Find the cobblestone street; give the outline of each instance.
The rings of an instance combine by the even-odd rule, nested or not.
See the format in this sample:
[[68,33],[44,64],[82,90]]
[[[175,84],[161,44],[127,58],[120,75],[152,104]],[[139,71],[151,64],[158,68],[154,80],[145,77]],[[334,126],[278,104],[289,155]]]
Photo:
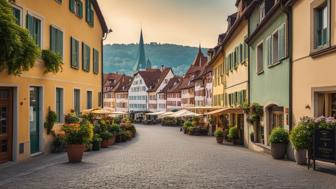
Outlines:
[[[309,170],[290,161],[273,160],[270,156],[253,152],[245,148],[225,145],[219,145],[215,143],[215,139],[210,137],[194,137],[183,135],[178,128],[173,128],[153,126],[141,126],[137,125],[138,135],[133,141],[127,143],[115,145],[99,152],[91,152],[86,154],[82,164],[68,164],[66,154],[41,156],[25,162],[4,167],[0,169],[0,188],[27,188],[31,189],[48,188],[173,188],[296,188],[332,188],[336,188],[336,178],[335,174]],[[335,170],[336,166],[330,166]]]

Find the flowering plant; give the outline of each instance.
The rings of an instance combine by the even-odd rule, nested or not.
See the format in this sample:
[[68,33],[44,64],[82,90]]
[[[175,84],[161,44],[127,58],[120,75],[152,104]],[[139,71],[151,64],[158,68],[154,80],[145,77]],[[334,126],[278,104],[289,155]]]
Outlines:
[[75,123],[65,124],[62,128],[65,134],[65,139],[68,145],[69,144],[88,144],[91,140],[92,142],[93,134],[93,126],[88,120],[84,120],[80,123]]

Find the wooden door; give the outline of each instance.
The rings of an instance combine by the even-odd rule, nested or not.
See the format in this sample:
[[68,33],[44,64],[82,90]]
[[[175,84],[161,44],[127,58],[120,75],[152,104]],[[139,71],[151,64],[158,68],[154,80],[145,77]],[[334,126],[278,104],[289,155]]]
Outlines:
[[12,155],[13,135],[13,95],[12,88],[0,88],[0,163],[1,163],[12,160]]

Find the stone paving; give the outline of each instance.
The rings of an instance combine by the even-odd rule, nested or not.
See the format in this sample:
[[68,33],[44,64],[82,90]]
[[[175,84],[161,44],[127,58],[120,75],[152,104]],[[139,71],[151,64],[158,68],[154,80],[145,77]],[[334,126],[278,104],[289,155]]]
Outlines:
[[[327,188],[336,189],[336,166],[332,165],[326,169],[320,168],[320,171],[309,170],[290,161],[273,160],[270,156],[250,151],[246,148],[226,145],[217,145],[213,137],[191,137],[180,133],[178,128],[174,128],[154,126],[143,126],[137,125],[138,136],[128,143],[118,144],[98,152],[85,153],[84,162],[79,164],[68,164],[66,154],[42,156],[29,161],[13,165],[0,169],[0,189],[25,188],[33,189],[48,188],[122,188],[247,188],[289,188],[302,189],[311,188],[322,189]],[[331,170],[327,174],[325,170]]]

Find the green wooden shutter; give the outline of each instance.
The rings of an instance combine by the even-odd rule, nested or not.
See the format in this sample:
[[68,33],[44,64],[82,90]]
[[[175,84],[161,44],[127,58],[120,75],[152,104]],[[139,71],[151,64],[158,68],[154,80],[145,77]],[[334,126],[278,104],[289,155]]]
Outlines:
[[93,68],[93,72],[96,74],[100,73],[99,72],[99,52],[95,49],[93,49],[93,65],[94,63]]
[[80,1],[78,1],[79,5],[78,4],[79,8],[79,12],[78,10],[79,15],[77,15],[81,18],[83,18],[83,3]]
[[279,41],[278,45],[279,45],[278,47],[279,59],[281,59],[285,57],[286,55],[286,48],[285,43],[286,45],[285,29],[285,24],[283,24],[279,29],[278,33],[279,37]]
[[58,39],[57,37],[58,44],[57,42],[58,46],[58,51],[59,55],[63,58],[63,32],[59,30],[58,31]]
[[71,36],[71,67],[74,68],[78,69],[79,67],[79,42],[73,38]]
[[69,3],[69,8],[71,12],[75,13],[75,0],[70,0]]

